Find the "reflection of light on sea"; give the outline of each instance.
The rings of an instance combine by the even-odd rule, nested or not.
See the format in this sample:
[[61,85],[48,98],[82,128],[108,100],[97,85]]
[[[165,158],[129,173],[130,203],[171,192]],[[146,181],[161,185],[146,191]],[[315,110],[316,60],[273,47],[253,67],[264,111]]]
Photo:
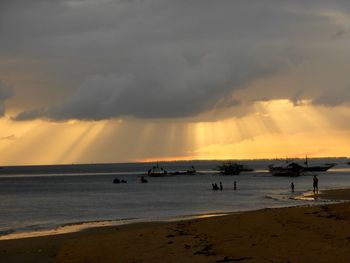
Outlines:
[[313,192],[308,192],[306,193],[305,193],[301,195],[294,197],[293,198],[294,200],[309,201],[313,201],[317,199],[314,194]]

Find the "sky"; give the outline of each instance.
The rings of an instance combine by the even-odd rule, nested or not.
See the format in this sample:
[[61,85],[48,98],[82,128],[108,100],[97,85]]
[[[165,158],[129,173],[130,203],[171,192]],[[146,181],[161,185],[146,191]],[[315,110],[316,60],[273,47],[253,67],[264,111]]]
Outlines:
[[300,157],[349,156],[350,142],[350,1],[338,0],[287,0],[283,1],[271,0],[217,0],[54,0],[0,0],[0,165],[132,162],[137,161],[209,159],[240,159]]

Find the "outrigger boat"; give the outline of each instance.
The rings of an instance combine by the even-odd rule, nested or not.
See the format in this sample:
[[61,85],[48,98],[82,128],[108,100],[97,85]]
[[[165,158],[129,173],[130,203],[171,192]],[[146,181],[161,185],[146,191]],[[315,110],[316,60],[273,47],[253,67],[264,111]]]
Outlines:
[[328,163],[321,165],[319,165],[309,166],[308,160],[307,156],[303,166],[294,162],[290,162],[286,161],[286,163],[281,165],[275,165],[273,164],[269,166],[269,170],[272,175],[277,176],[286,176],[293,177],[303,175],[313,175],[315,174],[311,172],[325,172],[336,165],[336,163]]
[[162,177],[166,175],[167,175],[167,171],[163,168],[159,166],[158,162],[157,161],[157,165],[152,167],[152,168],[148,170],[148,176],[153,177]]
[[303,171],[303,166],[293,162],[289,163],[285,163],[287,164],[277,166],[272,164],[272,165],[269,166],[269,170],[272,175],[275,176],[281,176],[296,177],[301,175]]
[[309,166],[308,159],[307,155],[304,163],[306,166],[302,169],[306,172],[325,172],[336,165],[336,163],[328,163],[318,166]]
[[230,162],[232,161],[227,161],[229,162],[224,162],[220,165],[218,165],[218,169],[222,175],[238,175],[242,172],[244,171],[247,172],[253,171],[253,169],[241,164]]

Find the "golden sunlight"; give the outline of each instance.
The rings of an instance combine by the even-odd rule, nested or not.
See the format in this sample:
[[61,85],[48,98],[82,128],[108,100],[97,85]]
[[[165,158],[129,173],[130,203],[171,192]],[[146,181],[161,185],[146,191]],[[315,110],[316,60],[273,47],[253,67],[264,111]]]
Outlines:
[[349,119],[350,113],[346,107],[340,107],[332,109],[311,106],[308,102],[303,102],[301,106],[296,106],[288,100],[277,100],[266,102],[256,102],[252,113],[241,118],[235,117],[213,122],[192,122],[176,121],[172,122],[160,121],[147,122],[127,120],[113,120],[94,122],[73,121],[62,123],[55,123],[44,121],[17,122],[4,118],[0,122],[0,149],[3,153],[0,158],[1,165],[22,164],[49,164],[138,161],[208,159],[244,159],[267,158],[302,157],[307,155],[311,157],[332,156],[348,156],[346,149],[350,148],[350,127],[344,127],[344,119]]

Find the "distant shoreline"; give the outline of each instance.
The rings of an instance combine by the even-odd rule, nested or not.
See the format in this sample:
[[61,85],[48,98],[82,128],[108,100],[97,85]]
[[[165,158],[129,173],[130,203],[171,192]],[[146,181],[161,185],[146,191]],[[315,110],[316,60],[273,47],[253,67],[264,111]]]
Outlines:
[[[150,161],[152,160],[142,161],[119,162],[93,163],[77,163],[55,164],[21,164],[5,165],[7,164],[0,165],[0,168],[14,168],[25,167],[29,168],[40,167],[59,167],[72,166],[70,167],[77,166],[103,166],[126,165],[144,165],[153,164],[158,162],[163,164],[170,163],[188,163],[195,162],[193,163],[200,162],[212,162],[235,161],[239,162],[262,161],[285,161],[287,158],[258,158],[256,159],[187,159],[162,160],[158,160]],[[334,156],[336,157],[329,156],[324,157],[308,157],[309,160],[321,160],[334,159],[338,159],[342,160],[343,159],[348,160],[350,157],[342,156]],[[291,157],[287,160],[305,160],[305,157]]]

